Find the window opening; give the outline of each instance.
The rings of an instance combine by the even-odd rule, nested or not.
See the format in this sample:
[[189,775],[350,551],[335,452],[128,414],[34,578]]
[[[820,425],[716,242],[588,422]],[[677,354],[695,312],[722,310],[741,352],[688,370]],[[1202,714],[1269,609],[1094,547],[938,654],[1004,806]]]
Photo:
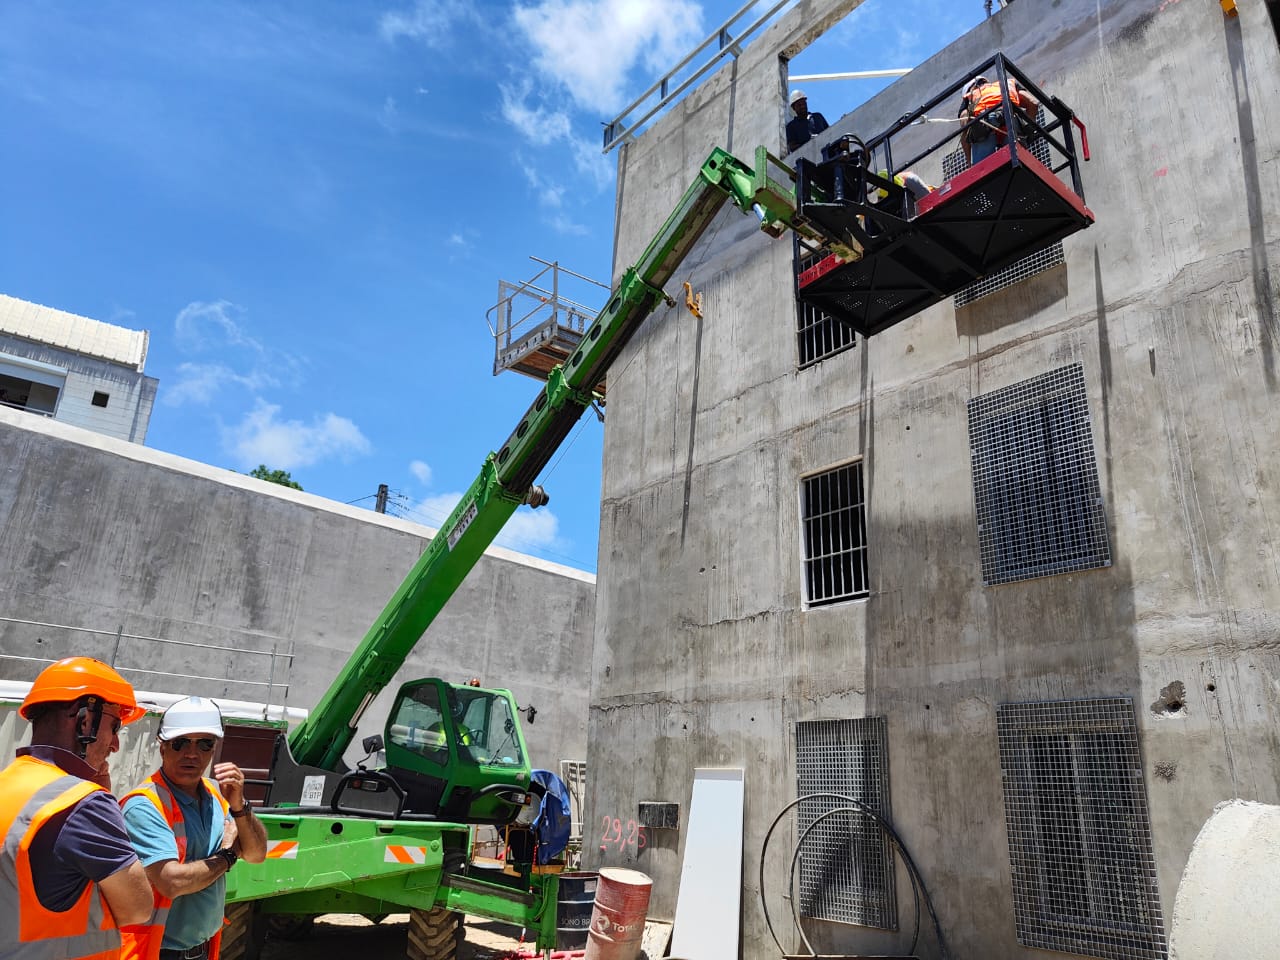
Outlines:
[[59,387],[5,374],[0,372],[0,406],[51,416],[55,413],[59,392]]
[[806,595],[809,606],[818,606],[868,596],[869,590],[865,505],[862,461],[857,462],[802,479],[802,518]]
[[[898,927],[893,850],[879,825],[864,813],[834,813],[809,830],[799,857],[800,916],[892,930]],[[797,783],[800,796],[816,793],[834,793],[855,798],[873,810],[887,822],[891,820],[888,775],[886,720],[883,716],[855,719],[798,722],[796,726]],[[844,806],[838,799],[820,798],[798,804],[797,837],[824,814]]]
[[93,406],[104,408],[108,407],[109,394],[99,391],[95,391],[91,402]]
[[1089,700],[1003,704],[996,709],[1018,942],[1028,946],[1118,960],[1164,960],[1167,954],[1135,714],[1129,698],[1102,698]]
[[[856,344],[856,334],[852,326],[828,314],[815,305],[797,299],[797,326],[798,366],[802,369],[842,352]],[[817,264],[826,254],[824,250],[817,250],[797,235],[794,249],[796,277]]]
[[969,429],[976,514],[984,586],[1111,565],[1105,514],[1100,491],[1082,365],[1076,363],[969,400],[968,407]]

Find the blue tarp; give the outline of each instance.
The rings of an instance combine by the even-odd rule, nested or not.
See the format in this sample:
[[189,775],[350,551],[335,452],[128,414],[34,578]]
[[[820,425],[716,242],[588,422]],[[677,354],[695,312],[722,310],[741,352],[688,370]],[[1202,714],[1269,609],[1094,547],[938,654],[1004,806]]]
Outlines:
[[547,789],[539,813],[533,824],[538,843],[536,860],[538,864],[546,865],[564,850],[571,834],[571,807],[567,786],[557,775],[548,770],[536,769],[532,771],[532,779]]

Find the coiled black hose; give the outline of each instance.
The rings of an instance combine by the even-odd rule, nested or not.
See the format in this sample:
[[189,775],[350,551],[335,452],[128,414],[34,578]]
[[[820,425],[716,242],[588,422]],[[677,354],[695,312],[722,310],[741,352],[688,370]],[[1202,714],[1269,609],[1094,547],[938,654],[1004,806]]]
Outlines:
[[[800,797],[787,804],[775,818],[765,836],[760,854],[759,887],[762,911],[770,934],[781,953],[786,953],[778,938],[769,915],[765,894],[765,865],[767,849],[773,832],[788,812],[801,803],[812,800],[833,800],[841,802],[846,806],[827,811],[808,826],[798,839],[794,849],[788,880],[788,892],[793,888],[795,870],[802,846],[809,833],[819,822],[837,813],[848,812],[860,812],[875,822],[897,850],[907,868],[915,903],[915,923],[910,950],[914,953],[920,930],[920,906],[922,901],[930,916],[942,960],[951,960],[935,910],[916,865],[895,829],[875,811],[857,798],[835,793],[821,792]],[[795,898],[791,897],[793,920],[806,949],[812,957],[816,954],[801,925]]]

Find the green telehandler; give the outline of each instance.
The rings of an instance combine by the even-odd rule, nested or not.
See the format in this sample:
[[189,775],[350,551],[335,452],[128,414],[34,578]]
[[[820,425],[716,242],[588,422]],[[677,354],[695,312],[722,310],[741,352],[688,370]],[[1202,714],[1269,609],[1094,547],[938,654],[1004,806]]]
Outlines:
[[754,169],[717,148],[633,268],[628,269],[569,360],[555,369],[507,441],[484,461],[479,474],[306,720],[276,742],[265,804],[256,811],[268,830],[269,854],[264,864],[239,863],[228,877],[222,960],[254,960],[268,928],[286,936],[303,930],[316,914],[340,912],[379,918],[394,912],[411,914],[408,954],[412,960],[448,960],[463,937],[462,915],[472,914],[517,925],[531,931],[540,950],[555,944],[557,885],[555,873],[537,873],[529,850],[500,872],[470,869],[471,826],[528,823],[539,809],[541,788],[533,782],[517,704],[510,692],[424,678],[401,686],[382,734],[363,739],[367,759],[385,749],[386,766],[346,768],[343,757],[365,712],[518,506],[545,504],[546,496],[533,482],[588,406],[614,358],[659,303],[673,303],[662,289],[727,199],[758,218],[764,231],[777,238],[788,228],[853,258],[856,253],[830,241],[797,217],[791,188],[768,177],[770,166],[792,173],[760,147]]

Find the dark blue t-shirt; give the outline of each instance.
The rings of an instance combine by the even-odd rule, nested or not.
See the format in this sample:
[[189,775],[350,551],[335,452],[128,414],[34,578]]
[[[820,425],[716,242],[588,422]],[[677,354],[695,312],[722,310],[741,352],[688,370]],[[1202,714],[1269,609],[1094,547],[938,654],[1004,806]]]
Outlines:
[[789,150],[793,150],[806,143],[814,136],[828,129],[829,125],[821,113],[810,113],[803,117],[796,116],[786,124],[786,137]]
[[[98,882],[129,866],[138,859],[127,833],[117,799],[111,793],[96,791],[51,819],[33,837],[30,854],[35,892],[42,905],[51,910],[62,912],[73,906],[83,891],[86,880]],[[58,747],[39,745],[17,751],[19,756],[26,754],[58,766],[66,773],[88,780],[95,776],[95,771],[75,754]]]

